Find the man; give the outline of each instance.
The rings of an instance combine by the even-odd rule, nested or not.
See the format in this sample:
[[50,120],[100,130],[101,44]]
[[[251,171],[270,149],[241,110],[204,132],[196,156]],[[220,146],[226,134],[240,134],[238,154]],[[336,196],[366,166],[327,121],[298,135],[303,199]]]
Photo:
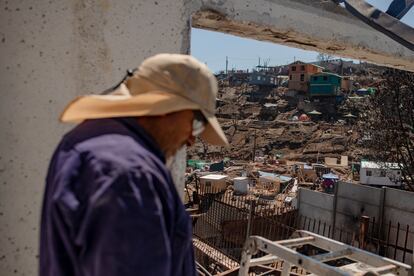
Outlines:
[[65,122],[83,122],[62,138],[53,158],[49,169],[42,213],[40,255],[40,276],[109,276],[156,275],[196,275],[191,240],[191,225],[165,163],[183,144],[191,145],[198,134],[211,144],[226,145],[227,141],[214,115],[217,90],[216,80],[206,66],[190,56],[171,54],[160,54],[145,60],[135,72],[129,72],[123,81],[105,95],[92,95],[80,97],[71,103],[62,114],[61,120]]

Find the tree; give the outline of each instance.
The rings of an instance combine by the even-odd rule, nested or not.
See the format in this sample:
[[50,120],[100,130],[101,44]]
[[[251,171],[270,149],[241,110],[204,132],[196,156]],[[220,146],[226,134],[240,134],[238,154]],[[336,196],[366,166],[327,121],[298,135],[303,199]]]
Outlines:
[[370,99],[366,110],[363,114],[365,120],[362,121],[361,130],[365,137],[369,137],[367,144],[368,148],[368,152],[367,156],[376,161],[397,163],[402,173],[402,178],[408,189],[414,191],[414,74],[409,72],[393,70],[387,71],[384,75],[384,80],[378,84],[376,93]]

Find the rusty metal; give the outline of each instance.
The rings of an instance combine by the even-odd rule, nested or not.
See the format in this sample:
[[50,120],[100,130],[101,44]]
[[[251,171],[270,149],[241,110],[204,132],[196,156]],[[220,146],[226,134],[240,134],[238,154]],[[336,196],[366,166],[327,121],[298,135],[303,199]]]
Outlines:
[[365,241],[367,234],[368,231],[370,218],[367,216],[361,216],[360,220],[359,235],[359,248],[365,249]]
[[397,252],[398,243],[399,237],[400,228],[400,224],[398,221],[397,227],[396,238],[394,250],[394,259],[396,258]]

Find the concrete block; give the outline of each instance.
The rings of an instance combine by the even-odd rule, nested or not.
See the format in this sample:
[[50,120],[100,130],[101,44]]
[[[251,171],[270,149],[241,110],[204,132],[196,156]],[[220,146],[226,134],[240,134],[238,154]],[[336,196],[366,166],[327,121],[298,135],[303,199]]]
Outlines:
[[300,204],[305,203],[309,204],[313,206],[317,206],[322,209],[331,210],[333,210],[333,200],[334,196],[329,194],[324,193],[311,190],[307,189],[300,189]]
[[381,189],[366,186],[358,184],[339,182],[338,189],[338,197],[345,198],[356,201],[363,202],[370,204],[378,205],[380,201],[381,193]]
[[404,211],[409,212],[414,214],[414,192],[411,192],[394,189],[388,188],[386,188],[385,205],[388,208],[393,208]]
[[337,204],[337,213],[341,213],[348,216],[353,217],[359,217],[363,215],[365,215],[371,217],[375,217],[376,221],[378,221],[379,217],[379,205],[374,205],[364,202],[351,200],[347,198],[344,198],[338,197]]

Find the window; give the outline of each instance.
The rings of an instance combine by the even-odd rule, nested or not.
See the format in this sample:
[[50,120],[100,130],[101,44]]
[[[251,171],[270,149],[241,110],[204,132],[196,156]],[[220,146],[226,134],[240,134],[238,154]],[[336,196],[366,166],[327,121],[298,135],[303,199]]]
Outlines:
[[326,81],[328,80],[328,77],[327,76],[323,76],[323,80]]
[[316,81],[318,80],[318,77],[314,76],[316,77],[313,77],[313,80]]
[[301,67],[301,71],[305,71],[305,66],[303,64]]
[[304,81],[304,74],[301,74],[300,77],[300,81]]
[[386,171],[385,170],[381,170],[380,173],[380,177],[386,177]]
[[206,181],[205,184],[206,187],[211,187],[211,182],[210,181]]
[[259,76],[258,75],[257,80],[261,80],[261,77]]
[[366,176],[372,176],[372,171],[368,170],[366,172]]
[[292,71],[296,71],[296,66],[292,66]]
[[292,80],[292,75],[290,75],[289,78],[289,80]]

